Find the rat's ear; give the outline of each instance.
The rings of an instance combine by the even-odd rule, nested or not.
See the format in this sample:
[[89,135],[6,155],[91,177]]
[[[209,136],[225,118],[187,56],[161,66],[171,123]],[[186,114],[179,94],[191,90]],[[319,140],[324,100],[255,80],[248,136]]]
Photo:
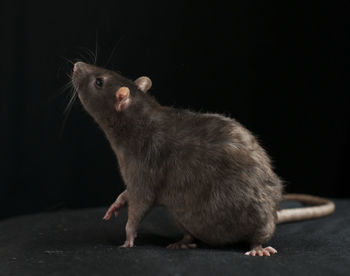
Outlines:
[[143,77],[140,77],[133,82],[138,86],[138,87],[141,91],[146,92],[151,88],[152,84],[152,83],[151,79],[145,76],[141,76]]
[[118,89],[116,93],[116,98],[115,109],[118,111],[122,111],[126,109],[130,103],[130,89],[127,87],[122,87]]

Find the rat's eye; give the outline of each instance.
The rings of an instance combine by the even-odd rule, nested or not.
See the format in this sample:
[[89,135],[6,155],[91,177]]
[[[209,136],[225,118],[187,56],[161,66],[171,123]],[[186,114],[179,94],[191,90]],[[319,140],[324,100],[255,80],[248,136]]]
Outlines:
[[96,78],[95,83],[96,86],[100,88],[102,87],[104,82],[103,83],[103,78]]

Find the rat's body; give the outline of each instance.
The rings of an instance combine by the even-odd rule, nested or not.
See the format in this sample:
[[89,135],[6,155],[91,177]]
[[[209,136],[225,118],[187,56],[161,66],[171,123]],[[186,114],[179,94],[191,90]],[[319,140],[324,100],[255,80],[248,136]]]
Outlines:
[[[116,144],[115,149],[120,166],[121,172],[126,183],[129,196],[133,189],[138,190],[137,200],[142,196],[153,198],[154,202],[165,206],[169,209],[178,225],[191,235],[211,245],[222,245],[244,240],[259,244],[268,240],[274,231],[277,207],[282,198],[282,186],[280,181],[271,169],[268,157],[250,133],[235,121],[218,115],[198,114],[183,110],[159,107],[156,111],[141,115],[145,124],[137,130],[132,130],[138,133],[135,137],[130,136],[124,148],[110,136],[109,141]],[[146,188],[140,191],[140,186]]]
[[165,205],[173,216],[176,223],[185,235],[183,240],[168,247],[173,248],[188,248],[195,247],[194,238],[215,246],[219,246],[242,241],[249,243],[253,250],[247,254],[268,255],[277,251],[270,247],[262,249],[261,245],[269,240],[274,232],[277,221],[277,209],[282,199],[282,182],[272,170],[270,159],[252,134],[235,120],[215,114],[203,114],[162,106],[146,93],[150,86],[150,80],[146,78],[138,79],[135,83],[126,79],[114,72],[79,62],[75,65],[73,81],[83,105],[104,131],[117,157],[123,179],[127,188],[105,214],[107,220],[122,207],[128,204],[128,221],[126,227],[127,239],[123,247],[133,247],[137,226],[148,211],[156,204]]

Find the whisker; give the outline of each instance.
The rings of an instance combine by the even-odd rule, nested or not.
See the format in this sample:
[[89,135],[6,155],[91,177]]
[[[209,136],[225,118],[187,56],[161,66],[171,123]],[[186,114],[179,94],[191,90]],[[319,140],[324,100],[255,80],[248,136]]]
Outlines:
[[73,65],[74,65],[74,62],[67,58],[63,56],[60,56],[60,58],[64,59],[64,60]]
[[[86,52],[87,56],[87,60],[89,64],[94,64],[94,60],[96,60],[95,54],[89,49],[86,47],[85,47],[79,46],[81,47],[77,47]],[[83,57],[85,56],[82,56],[82,54],[79,55]]]
[[115,44],[109,57],[105,65],[104,66],[104,67],[108,66],[109,63],[114,54],[115,50],[118,48],[121,43],[121,42],[125,37],[125,35],[123,35]]
[[86,53],[86,49],[82,47],[78,47],[79,49],[79,50],[78,54],[80,58],[76,58],[75,60],[76,62],[78,61],[82,61],[87,63],[91,63],[91,57],[89,53]]
[[62,125],[59,136],[60,138],[61,139],[63,135],[64,129],[70,113],[72,109],[74,103],[77,97],[77,92],[73,89],[72,90],[73,94],[68,103],[67,106],[64,111],[64,118],[62,124]]
[[[66,123],[75,101],[77,97],[77,90],[74,88],[72,79],[73,75],[72,73],[72,69],[70,69],[71,71],[70,73],[66,72],[65,74],[68,79],[68,81],[60,90],[60,92],[53,96],[50,100],[51,101],[61,95],[66,91],[70,91],[71,96],[63,112],[64,117],[63,120],[61,128],[59,134],[59,138],[61,139],[63,134]],[[60,57],[65,60],[68,64],[73,65],[77,60],[78,59],[71,60],[63,56]]]
[[73,88],[72,84],[70,82],[66,84],[61,88],[57,90],[59,91],[47,99],[47,103],[50,103],[60,96],[64,94],[66,92],[72,88]]
[[73,92],[72,96],[69,101],[64,111],[64,115],[65,114],[70,111],[72,107],[77,96],[77,92],[73,90]]
[[68,78],[68,82],[62,86],[63,87],[57,89],[56,93],[55,93],[46,99],[47,103],[49,103],[56,99],[56,98],[60,96],[71,89],[72,87],[73,89],[72,76],[73,75],[66,73],[65,74]]
[[65,62],[60,65],[57,71],[56,78],[59,79],[60,77],[61,71],[63,71],[63,68],[66,66],[74,65],[74,62],[71,60],[63,56],[61,56],[59,57],[65,61]]
[[94,65],[98,64],[97,63],[98,47],[98,29],[96,29],[95,38],[95,60]]
[[72,74],[70,74],[66,73],[66,75],[71,81],[72,79]]
[[86,47],[87,50],[90,54],[92,58],[91,64],[95,64],[96,62],[96,58],[95,53],[91,50],[87,48]]

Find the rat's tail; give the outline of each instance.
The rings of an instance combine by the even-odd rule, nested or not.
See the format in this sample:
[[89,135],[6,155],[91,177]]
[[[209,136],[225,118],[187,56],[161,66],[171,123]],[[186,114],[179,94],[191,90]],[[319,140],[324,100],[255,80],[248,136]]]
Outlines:
[[284,201],[297,201],[316,206],[304,207],[298,208],[284,209],[277,211],[277,216],[278,218],[277,223],[282,223],[296,221],[311,219],[326,216],[334,212],[335,208],[335,204],[331,201],[324,198],[303,194],[286,194],[282,197]]

